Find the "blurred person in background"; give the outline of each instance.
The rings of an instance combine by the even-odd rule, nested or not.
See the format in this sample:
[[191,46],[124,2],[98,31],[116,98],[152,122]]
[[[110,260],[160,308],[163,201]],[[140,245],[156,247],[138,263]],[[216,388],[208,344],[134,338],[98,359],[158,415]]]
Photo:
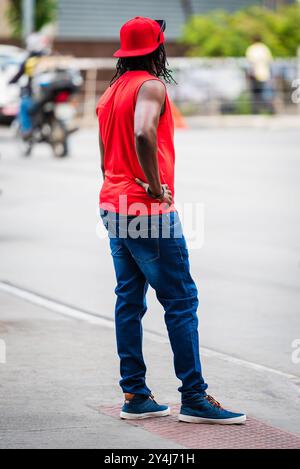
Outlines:
[[253,39],[253,43],[246,49],[246,57],[249,63],[249,68],[248,75],[250,83],[252,106],[252,113],[257,114],[267,109],[273,113],[273,108],[271,98],[271,88],[270,84],[271,74],[271,66],[273,59],[272,54],[268,46],[263,43],[260,36],[256,35]]
[[159,301],[165,310],[165,319],[174,356],[175,372],[182,385],[179,389],[183,398],[179,419],[186,422],[230,424],[244,423],[246,415],[227,411],[212,397],[206,393],[207,386],[202,375],[199,351],[198,324],[197,312],[198,304],[198,291],[190,273],[188,251],[179,217],[174,205],[174,126],[170,103],[164,82],[172,82],[172,76],[167,66],[164,38],[165,21],[136,17],[123,25],[120,31],[121,47],[114,55],[119,58],[111,85],[101,97],[97,107],[101,164],[104,180],[100,195],[100,211],[105,226],[108,230],[117,283],[116,292],[117,298],[115,314],[117,345],[120,362],[121,379],[120,384],[126,399],[119,417],[128,419],[167,416],[170,412],[169,406],[157,404],[146,382],[146,366],[143,359],[142,342],[142,319],[146,311],[146,294],[149,283],[153,288]]
[[52,41],[50,37],[42,33],[34,32],[28,36],[26,43],[26,47],[28,54],[15,76],[10,80],[10,84],[16,83],[23,77],[25,77],[24,84],[21,85],[21,97],[19,113],[19,119],[20,127],[23,138],[28,138],[31,136],[33,124],[31,115],[34,109],[34,103],[35,103],[33,94],[32,83],[35,71],[41,58],[51,53],[51,43]]

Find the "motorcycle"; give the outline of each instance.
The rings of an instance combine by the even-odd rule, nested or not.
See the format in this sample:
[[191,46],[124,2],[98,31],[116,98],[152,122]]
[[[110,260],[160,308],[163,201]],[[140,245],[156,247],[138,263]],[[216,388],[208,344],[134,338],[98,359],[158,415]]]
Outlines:
[[33,128],[29,136],[24,136],[21,131],[18,121],[16,122],[17,134],[22,154],[25,156],[30,156],[35,144],[44,142],[51,146],[54,156],[61,158],[67,156],[69,152],[68,139],[69,135],[79,129],[75,128],[69,128],[67,122],[73,117],[75,112],[73,107],[69,104],[70,100],[75,94],[79,92],[82,82],[81,74],[77,71],[69,70],[57,70],[55,71],[43,73],[36,77],[33,86],[35,99],[30,113],[32,118]]

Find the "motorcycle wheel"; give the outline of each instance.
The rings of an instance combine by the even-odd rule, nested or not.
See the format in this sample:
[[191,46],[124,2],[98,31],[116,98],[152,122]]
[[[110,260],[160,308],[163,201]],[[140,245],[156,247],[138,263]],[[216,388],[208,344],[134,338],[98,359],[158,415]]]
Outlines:
[[60,158],[68,156],[68,144],[67,140],[68,134],[66,127],[63,121],[56,119],[55,120],[52,125],[51,135],[51,139],[50,143],[55,157]]
[[18,120],[16,120],[10,125],[13,130],[15,134],[17,140],[17,144],[19,149],[20,154],[25,157],[29,157],[31,155],[33,147],[33,140],[32,138],[24,139],[23,135],[22,134]]
[[27,157],[31,156],[33,145],[33,144],[32,140],[27,141],[23,140],[22,147],[21,151],[22,151],[23,156]]

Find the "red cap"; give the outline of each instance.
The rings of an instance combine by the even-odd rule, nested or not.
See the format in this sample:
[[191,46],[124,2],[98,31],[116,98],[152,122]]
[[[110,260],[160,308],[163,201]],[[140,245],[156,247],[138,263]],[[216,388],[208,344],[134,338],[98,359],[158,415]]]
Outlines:
[[120,36],[121,48],[116,51],[113,55],[116,57],[129,57],[146,55],[152,52],[160,46],[164,41],[164,34],[160,26],[156,21],[149,18],[137,16],[124,24],[120,30]]

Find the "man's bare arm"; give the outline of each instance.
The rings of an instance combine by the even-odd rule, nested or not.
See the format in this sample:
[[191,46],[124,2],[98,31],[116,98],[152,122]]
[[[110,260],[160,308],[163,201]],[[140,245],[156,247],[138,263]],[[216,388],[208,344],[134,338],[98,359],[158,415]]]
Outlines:
[[[139,91],[135,109],[134,122],[134,130],[136,150],[140,164],[147,180],[147,184],[136,181],[145,188],[149,185],[150,190],[154,194],[162,194],[162,187],[159,174],[159,170],[157,156],[157,129],[161,112],[163,108],[165,100],[165,88],[163,84],[156,80],[149,80],[142,85]],[[172,203],[172,196],[170,191],[165,186],[166,194],[167,203]]]

